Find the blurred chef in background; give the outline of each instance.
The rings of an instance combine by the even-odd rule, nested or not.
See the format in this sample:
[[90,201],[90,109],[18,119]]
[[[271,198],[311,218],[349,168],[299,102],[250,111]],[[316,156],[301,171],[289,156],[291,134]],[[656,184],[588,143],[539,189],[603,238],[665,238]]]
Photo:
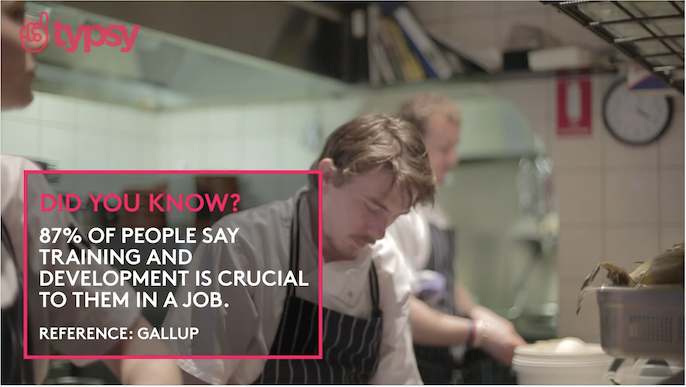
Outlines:
[[[412,272],[414,296],[410,304],[410,318],[418,366],[425,384],[449,384],[455,380],[455,371],[461,367],[466,349],[479,348],[505,365],[511,365],[515,347],[526,343],[515,331],[512,323],[486,308],[474,302],[468,289],[456,282],[453,264],[455,259],[454,232],[447,217],[438,205],[431,206],[417,206],[409,213],[398,218],[387,230],[388,236],[394,240],[402,252]],[[460,139],[461,112],[457,105],[443,96],[435,93],[425,93],[416,95],[402,103],[397,114],[401,118],[412,123],[422,136],[428,152],[430,163],[438,185],[442,185],[451,168],[459,162],[456,149]]]
[[[23,360],[23,297],[22,290],[24,245],[28,247],[26,272],[29,285],[35,290],[39,283],[39,271],[49,269],[50,265],[42,265],[39,249],[43,247],[61,250],[65,257],[72,248],[90,248],[86,245],[76,246],[68,244],[65,237],[56,243],[39,244],[39,230],[44,227],[69,227],[73,229],[79,226],[68,212],[41,212],[29,210],[28,240],[24,241],[24,197],[24,170],[39,170],[34,163],[22,157],[3,155],[0,162],[2,231],[1,270],[2,344],[2,384],[42,384],[48,373],[49,359]],[[171,355],[172,353],[163,341],[154,339],[142,341],[136,334],[132,340],[121,339],[116,342],[110,340],[70,341],[65,339],[53,341],[38,340],[38,326],[88,326],[101,328],[126,326],[133,331],[143,327],[152,328],[137,308],[100,308],[96,307],[80,308],[66,306],[60,309],[42,307],[37,292],[29,292],[29,354],[46,355],[52,353],[49,343],[63,355]],[[1,5],[1,110],[24,108],[34,100],[31,87],[35,74],[36,63],[32,54],[22,46],[22,41],[30,49],[35,51],[47,43],[47,34],[36,35],[21,26],[31,26],[25,18],[25,2],[3,1]],[[123,384],[182,384],[181,372],[172,359],[108,359],[104,361]],[[112,291],[122,296],[135,291],[130,287],[41,287],[47,291]],[[46,180],[42,177],[32,181],[26,194],[30,202],[37,203],[41,193],[54,193]],[[101,274],[110,267],[102,265],[60,265],[60,269],[97,271]],[[82,366],[94,360],[73,361]],[[47,20],[41,20],[42,24],[47,29]]]

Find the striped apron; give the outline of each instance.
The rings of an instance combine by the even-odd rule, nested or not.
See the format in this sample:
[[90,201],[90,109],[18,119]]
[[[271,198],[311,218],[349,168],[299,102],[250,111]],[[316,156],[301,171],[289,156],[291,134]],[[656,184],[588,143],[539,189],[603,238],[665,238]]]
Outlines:
[[[418,367],[424,384],[516,384],[511,368],[499,363],[481,350],[477,348],[469,348],[465,345],[450,347],[434,347],[414,345]],[[445,289],[443,298],[432,306],[443,313],[455,316],[459,315],[455,298],[454,282],[455,276],[454,264],[455,250],[455,234],[453,229],[441,229],[430,223],[430,231],[432,246],[430,258],[425,269],[435,271],[445,276]]]
[[[378,368],[380,347],[382,332],[382,315],[378,305],[379,298],[377,277],[373,261],[369,273],[369,279],[373,308],[371,319],[356,318],[323,307],[323,358],[319,360],[269,359],[266,363],[262,374],[253,384],[368,384]],[[316,355],[319,347],[318,332],[318,305],[297,297],[295,287],[289,284],[283,312],[278,330],[270,351],[270,355]],[[299,234],[298,217],[300,197],[296,202],[294,218],[291,227],[290,270],[298,271]]]
[[[454,291],[454,273],[453,262],[455,254],[454,237],[454,230],[450,229],[442,230],[430,223],[431,253],[425,270],[431,270],[441,274],[445,277],[445,284],[444,295],[433,307],[441,312],[454,316],[458,315]],[[414,349],[418,367],[422,378],[425,384],[453,384],[455,371],[459,368],[459,360],[466,349],[464,345],[456,347],[440,347],[424,346],[415,344]]]

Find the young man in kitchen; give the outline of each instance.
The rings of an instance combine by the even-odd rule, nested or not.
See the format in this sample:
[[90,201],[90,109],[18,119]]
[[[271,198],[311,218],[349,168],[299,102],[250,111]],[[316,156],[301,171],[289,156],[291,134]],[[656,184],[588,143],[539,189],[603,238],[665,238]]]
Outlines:
[[[446,215],[435,203],[431,206],[416,206],[409,214],[399,217],[387,230],[388,237],[394,240],[407,261],[416,296],[410,301],[410,322],[412,327],[415,352],[419,369],[425,384],[451,384],[467,348],[479,348],[503,364],[510,366],[515,347],[526,343],[515,331],[512,324],[488,309],[475,303],[467,289],[455,281],[453,262],[455,258],[454,234]],[[442,95],[435,93],[422,93],[412,97],[401,104],[397,116],[413,124],[421,134],[427,150],[432,170],[438,185],[443,184],[450,169],[458,163],[456,148],[460,139],[461,112],[457,105]],[[420,299],[422,290],[433,289],[433,297],[424,300]]]
[[[164,325],[170,329],[197,325],[201,330],[195,340],[169,340],[169,344],[180,355],[317,355],[318,343],[318,243],[323,245],[322,289],[323,358],[319,360],[205,359],[186,359],[178,361],[189,384],[421,384],[414,356],[408,318],[410,286],[403,260],[392,240],[382,240],[388,225],[415,205],[431,203],[435,192],[435,182],[421,136],[409,123],[385,114],[372,113],[357,118],[341,126],[329,136],[322,152],[312,168],[322,171],[322,185],[319,193],[317,175],[310,175],[309,184],[290,198],[226,216],[214,224],[215,228],[239,228],[236,243],[199,244],[189,270],[204,268],[213,272],[265,270],[303,272],[303,281],[311,286],[214,286],[203,290],[221,292],[224,308],[169,309]],[[318,231],[318,194],[322,197],[322,240]],[[176,293],[181,296],[195,290],[194,283],[188,283]]]

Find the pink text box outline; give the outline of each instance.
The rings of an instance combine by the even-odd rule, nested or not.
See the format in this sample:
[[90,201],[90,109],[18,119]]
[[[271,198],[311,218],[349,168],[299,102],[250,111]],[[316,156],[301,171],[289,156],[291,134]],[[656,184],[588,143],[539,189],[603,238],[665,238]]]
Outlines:
[[[112,359],[266,359],[323,360],[322,279],[322,267],[323,261],[322,242],[322,170],[250,170],[232,171],[186,170],[182,171],[168,170],[136,170],[132,171],[120,170],[24,170],[24,242],[23,262],[24,266],[23,303],[23,359],[93,359],[97,360]],[[319,315],[318,328],[319,342],[318,355],[253,355],[239,356],[235,355],[225,356],[200,355],[188,356],[179,355],[169,356],[154,356],[150,355],[142,356],[108,355],[28,355],[28,338],[26,334],[28,330],[27,279],[28,246],[27,241],[27,178],[29,174],[161,174],[294,174],[316,174],[318,178],[318,240],[320,241],[318,249],[318,276],[319,280],[318,289],[318,303]]]

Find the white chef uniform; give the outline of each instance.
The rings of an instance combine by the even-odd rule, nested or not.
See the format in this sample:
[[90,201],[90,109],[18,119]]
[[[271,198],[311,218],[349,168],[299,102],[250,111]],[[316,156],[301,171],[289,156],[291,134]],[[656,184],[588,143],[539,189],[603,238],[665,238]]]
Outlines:
[[[363,249],[354,260],[323,263],[323,307],[358,318],[370,318],[372,313],[369,278],[370,262],[374,261],[378,280],[379,298],[378,303],[383,315],[383,327],[378,368],[371,380],[372,384],[422,384],[415,361],[410,330],[408,322],[410,286],[407,276],[397,274],[406,272],[405,265],[392,241],[380,241]],[[230,304],[229,308],[171,309],[164,322],[165,327],[186,327],[199,322],[211,320],[209,324],[218,336],[207,339],[218,343],[199,343],[181,340],[167,341],[171,348],[180,355],[207,355],[206,351],[193,349],[219,344],[223,353],[258,355],[268,355],[282,315],[287,289],[279,286],[237,287],[232,286],[211,289],[222,292],[222,301]],[[271,203],[224,217],[214,227],[239,227],[236,243],[199,245],[191,264],[193,268],[211,268],[213,273],[222,270],[289,270],[290,227],[296,201],[303,189],[292,198]],[[262,373],[266,360],[202,359],[185,359],[179,361],[179,366],[196,377],[212,384],[248,384],[254,382]],[[306,200],[300,200],[298,226],[307,232],[299,232],[299,270],[303,271],[304,281],[312,286],[297,288],[297,296],[310,302],[317,303],[317,250],[311,236],[309,210]],[[183,294],[194,289],[193,282],[180,289]]]
[[427,266],[432,249],[430,223],[441,230],[445,230],[450,229],[451,225],[447,216],[437,203],[432,205],[419,205],[415,207],[407,214],[400,216],[387,228],[385,239],[392,239],[403,255],[411,274],[414,280],[418,271],[422,270]]

